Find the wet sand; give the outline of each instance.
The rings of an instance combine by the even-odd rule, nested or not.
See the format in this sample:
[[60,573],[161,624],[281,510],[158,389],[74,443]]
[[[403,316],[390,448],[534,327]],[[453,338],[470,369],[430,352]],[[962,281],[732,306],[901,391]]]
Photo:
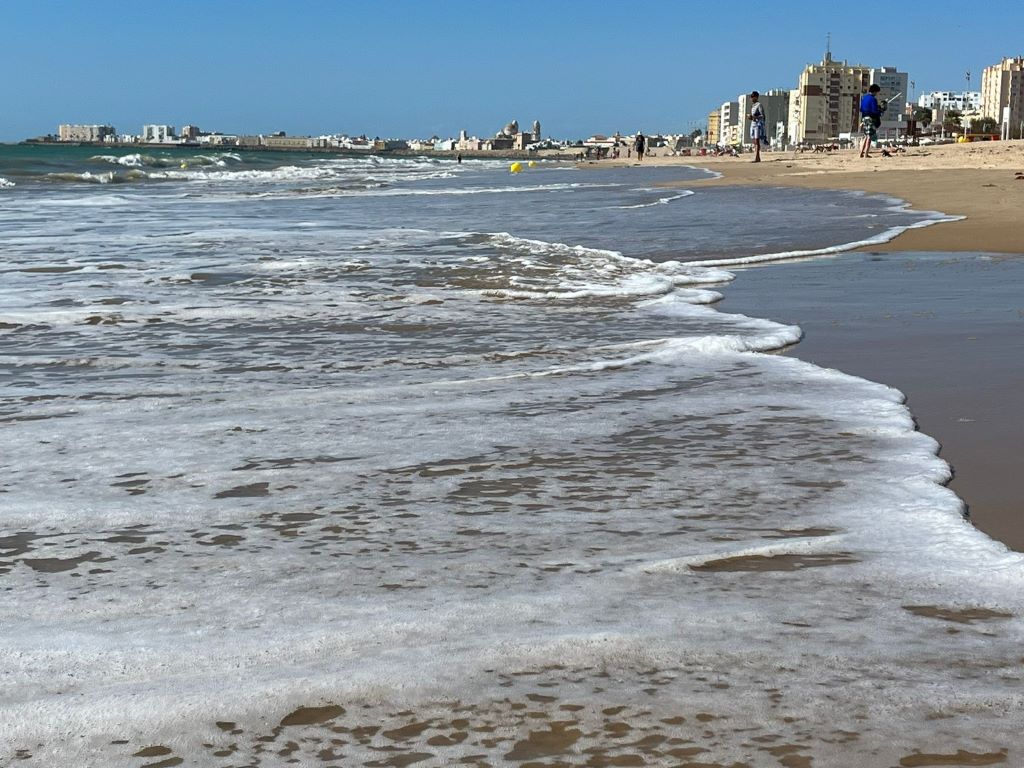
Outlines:
[[941,442],[941,456],[952,465],[955,475],[950,487],[966,502],[972,522],[985,532],[1013,549],[1024,552],[1024,386],[1024,257],[939,253],[875,253],[847,253],[838,257],[738,270],[735,282],[725,288],[720,309],[800,325],[806,337],[788,353],[814,363],[894,386],[904,392],[920,429]]

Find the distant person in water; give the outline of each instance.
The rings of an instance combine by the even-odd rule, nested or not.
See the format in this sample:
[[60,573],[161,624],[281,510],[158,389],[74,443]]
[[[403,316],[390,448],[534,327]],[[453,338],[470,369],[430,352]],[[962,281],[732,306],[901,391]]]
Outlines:
[[755,90],[751,92],[750,96],[751,102],[750,112],[746,117],[751,121],[750,128],[750,136],[755,148],[755,157],[753,162],[761,162],[760,154],[762,141],[767,145],[767,139],[765,127],[766,118],[764,108],[759,101],[759,92]]
[[458,153],[456,158],[458,164],[461,164],[463,159],[461,153]]
[[634,141],[634,146],[638,161],[642,161],[646,147],[646,138],[639,130]]
[[864,135],[861,146],[860,157],[865,158],[870,156],[870,148],[877,136],[877,129],[881,123],[882,110],[877,99],[877,95],[881,89],[877,84],[872,84],[869,88],[867,93],[863,94],[860,102],[861,128]]

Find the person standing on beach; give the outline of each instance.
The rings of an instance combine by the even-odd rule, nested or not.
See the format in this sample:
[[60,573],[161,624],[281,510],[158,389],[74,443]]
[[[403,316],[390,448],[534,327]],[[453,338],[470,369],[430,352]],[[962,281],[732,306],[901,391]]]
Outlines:
[[750,97],[752,102],[750,112],[746,117],[751,121],[750,132],[750,137],[754,143],[755,151],[755,157],[753,162],[761,162],[760,154],[762,141],[767,144],[767,140],[765,126],[766,118],[764,108],[759,101],[759,92],[755,90],[751,92]]
[[869,88],[867,93],[863,94],[860,102],[861,126],[864,136],[861,147],[860,158],[870,157],[870,146],[877,136],[877,129],[881,123],[882,110],[876,98],[881,89],[877,84],[872,84]]
[[642,161],[644,155],[646,146],[646,138],[639,130],[635,139],[634,146],[637,156],[638,161]]

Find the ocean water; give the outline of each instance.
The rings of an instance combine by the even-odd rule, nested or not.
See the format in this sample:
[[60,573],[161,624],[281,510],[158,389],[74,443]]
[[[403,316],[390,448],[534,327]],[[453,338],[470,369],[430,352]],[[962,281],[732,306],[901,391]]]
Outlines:
[[772,353],[799,341],[801,329],[715,310],[736,268],[752,262],[835,253],[943,219],[888,198],[839,192],[702,188],[700,169],[579,169],[543,163],[515,176],[500,162],[317,156],[0,147],[0,425],[0,761],[29,765],[813,765],[937,765],[954,754],[971,764],[1014,763],[1024,718],[1024,560],[968,525],[932,438],[917,432],[899,391]]

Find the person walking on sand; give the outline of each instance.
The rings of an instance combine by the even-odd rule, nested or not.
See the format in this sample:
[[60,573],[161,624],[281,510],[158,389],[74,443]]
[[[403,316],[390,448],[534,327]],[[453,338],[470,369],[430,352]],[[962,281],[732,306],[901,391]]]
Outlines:
[[870,148],[877,136],[877,129],[881,124],[882,110],[877,99],[877,95],[881,89],[877,84],[872,84],[869,88],[867,93],[863,94],[860,102],[861,128],[864,135],[861,146],[860,153],[861,158],[870,157]]
[[750,130],[750,137],[754,144],[755,150],[755,159],[751,162],[761,162],[760,154],[762,141],[767,145],[767,140],[765,126],[766,118],[764,108],[759,101],[759,92],[755,90],[751,92],[750,97],[752,103],[750,108],[750,112],[746,117],[751,121]]
[[646,138],[639,130],[635,139],[634,146],[637,156],[638,161],[642,161],[645,152],[646,144]]

